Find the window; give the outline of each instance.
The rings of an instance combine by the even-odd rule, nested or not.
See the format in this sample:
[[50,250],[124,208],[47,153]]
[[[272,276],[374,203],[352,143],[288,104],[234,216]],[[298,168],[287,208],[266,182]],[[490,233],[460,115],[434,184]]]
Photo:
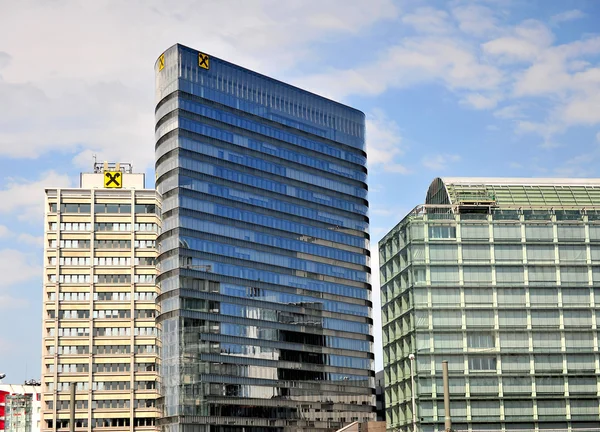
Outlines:
[[486,356],[470,356],[468,361],[469,363],[469,371],[487,371],[496,370],[496,357]]
[[583,224],[557,224],[557,235],[559,241],[581,241],[585,239],[585,233]]
[[558,306],[558,289],[555,287],[551,288],[530,288],[530,301],[531,305],[537,305]]
[[498,287],[497,290],[497,300],[499,305],[525,306],[526,302],[525,288],[506,288]]
[[456,227],[448,225],[429,225],[429,239],[437,239],[456,238]]
[[529,355],[515,354],[508,354],[502,356],[502,371],[530,371],[530,360]]
[[556,309],[552,309],[550,310],[531,310],[531,323],[532,327],[559,327],[560,323],[559,318],[559,311]]
[[435,333],[434,336],[434,348],[437,350],[458,352],[462,351],[463,341],[462,333]]
[[511,266],[496,266],[496,278],[498,284],[524,284],[524,271],[523,267]]
[[114,213],[127,214],[131,214],[131,204],[118,204],[112,203],[108,204],[104,203],[96,203],[94,209],[96,213],[109,213],[116,214]]
[[[585,263],[587,259],[586,254],[586,247],[583,245],[566,245],[562,244],[564,245],[559,245],[559,257],[561,262],[578,262]],[[594,259],[594,252],[595,248],[592,248],[592,259]]]
[[459,279],[458,267],[450,266],[438,266],[434,267],[432,266],[430,270],[432,284],[454,284],[458,283]]
[[501,332],[500,335],[500,347],[505,348],[517,349],[521,351],[527,351],[529,347],[529,338],[527,333],[523,332]]
[[116,283],[131,283],[131,275],[127,274],[101,274],[99,275],[94,275],[94,282],[97,283],[115,284]]
[[588,275],[588,271],[587,267],[561,267],[560,270],[561,280],[561,284],[566,285],[574,285],[572,284],[581,285],[587,285],[589,280]]
[[91,223],[86,223],[80,222],[82,223],[72,222],[74,223],[69,222],[67,223],[60,223],[60,230],[63,231],[91,231]]
[[159,213],[158,209],[155,204],[137,204],[136,202],[135,207],[135,213],[143,213],[150,214]]
[[555,249],[553,245],[527,245],[526,249],[527,251],[527,261],[538,261],[555,262]]
[[502,224],[494,223],[494,240],[521,240],[521,224]]
[[490,251],[490,247],[487,245],[465,244],[462,247],[463,261],[484,261],[488,262],[491,258]]
[[467,327],[494,327],[494,312],[491,310],[466,310],[466,319]]
[[551,224],[529,224],[525,225],[526,240],[549,241],[553,241],[553,232]]
[[462,323],[462,316],[461,311],[443,310],[435,310],[432,312],[433,316],[433,327],[461,327]]
[[529,283],[556,283],[556,268],[553,266],[544,267],[540,266],[529,266]]
[[539,372],[540,371],[563,371],[563,356],[559,354],[534,354],[535,366],[535,370]]
[[496,244],[494,247],[495,260],[498,262],[509,261],[519,261],[519,262],[523,260],[523,249],[521,245],[511,245]]
[[465,240],[474,239],[489,239],[489,226],[486,224],[467,224],[463,223],[461,226],[461,238]]
[[437,261],[458,262],[458,249],[457,245],[453,244],[433,244],[429,246],[430,261]]
[[463,266],[463,272],[464,280],[465,284],[491,284],[492,279],[492,275],[491,268],[486,266]]
[[590,303],[590,291],[588,288],[570,287],[564,287],[562,290],[562,298],[563,304],[568,305],[588,306]]
[[84,213],[89,214],[91,210],[91,205],[88,203],[63,203],[62,202],[60,211],[63,213]]
[[534,349],[537,348],[542,348],[556,350],[556,351],[560,350],[561,344],[560,332],[556,332],[536,333],[532,333],[533,345]]
[[493,335],[490,333],[468,333],[467,338],[467,343],[469,348],[479,349],[484,348],[494,348],[495,344]]

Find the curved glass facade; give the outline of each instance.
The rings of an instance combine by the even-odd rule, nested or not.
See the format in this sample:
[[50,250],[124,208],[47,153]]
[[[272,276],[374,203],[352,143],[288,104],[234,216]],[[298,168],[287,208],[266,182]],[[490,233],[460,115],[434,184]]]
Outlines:
[[159,244],[161,326],[162,430],[193,432],[249,432],[334,431],[352,422],[374,420],[375,401],[367,194],[363,113],[212,57],[203,64],[200,52],[178,45],[168,48],[156,65],[156,185],[163,198],[163,228]]

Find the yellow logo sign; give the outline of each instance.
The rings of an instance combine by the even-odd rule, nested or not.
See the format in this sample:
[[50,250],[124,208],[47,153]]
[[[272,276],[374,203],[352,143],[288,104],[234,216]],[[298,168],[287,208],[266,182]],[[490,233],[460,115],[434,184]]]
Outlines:
[[159,71],[160,71],[164,68],[165,64],[165,59],[164,54],[161,54],[160,58],[159,56],[158,65]]
[[122,173],[118,171],[105,171],[104,176],[104,187],[107,188],[122,188]]
[[203,53],[199,53],[198,56],[198,63],[199,67],[208,70],[210,67],[210,60],[208,55]]

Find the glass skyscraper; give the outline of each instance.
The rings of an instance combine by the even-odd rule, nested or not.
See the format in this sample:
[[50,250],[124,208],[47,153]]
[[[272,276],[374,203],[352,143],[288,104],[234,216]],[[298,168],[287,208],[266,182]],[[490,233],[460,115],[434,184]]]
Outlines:
[[204,432],[315,431],[333,430],[351,422],[374,419],[374,385],[368,229],[364,113],[189,48],[177,44],[161,54],[156,64],[156,185],[163,198],[163,218],[159,262],[161,351],[162,431]]
[[438,178],[430,185],[425,205],[419,205],[379,242],[382,284],[384,365],[386,388],[386,413],[388,430],[412,431],[412,395],[410,354],[414,354],[416,421],[419,432],[444,431],[444,415],[441,361],[449,361],[451,416],[455,430],[534,431],[600,430],[598,326],[600,322],[600,179],[544,179]]

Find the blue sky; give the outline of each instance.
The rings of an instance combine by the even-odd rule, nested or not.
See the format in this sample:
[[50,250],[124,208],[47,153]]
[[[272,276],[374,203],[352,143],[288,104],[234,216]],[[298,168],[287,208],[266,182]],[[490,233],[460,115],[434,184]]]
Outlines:
[[[33,1],[0,3],[0,251],[0,372],[8,373],[7,383],[40,376],[42,276],[43,187],[78,185],[78,172],[91,169],[94,153],[101,159],[129,161],[153,179],[153,152],[154,60],[176,41],[354,106],[366,112],[370,175],[371,227],[373,245],[410,210],[423,201],[427,187],[433,177],[440,176],[598,177],[600,143],[600,2],[593,0],[474,0],[470,1],[316,0],[179,1],[169,5],[166,0]],[[381,366],[379,308],[375,307],[378,370]],[[378,303],[378,277],[373,277],[374,299]]]

